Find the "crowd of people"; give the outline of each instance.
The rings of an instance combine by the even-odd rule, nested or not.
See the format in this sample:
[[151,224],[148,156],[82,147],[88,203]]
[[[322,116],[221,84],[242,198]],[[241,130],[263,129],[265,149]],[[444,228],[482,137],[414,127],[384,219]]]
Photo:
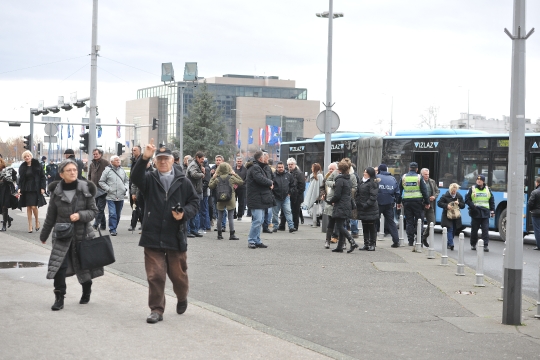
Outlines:
[[[247,240],[249,249],[268,248],[261,240],[261,234],[282,231],[296,232],[303,223],[302,208],[306,209],[312,218],[312,227],[321,227],[323,213],[328,219],[323,248],[330,249],[332,243],[338,243],[331,252],[350,253],[357,249],[375,252],[378,230],[392,236],[392,247],[400,247],[394,215],[395,210],[404,209],[408,243],[411,247],[417,240],[427,247],[428,228],[415,240],[417,220],[435,222],[435,205],[442,209],[442,226],[447,228],[447,247],[454,250],[453,238],[463,230],[460,217],[454,214],[467,206],[472,220],[471,247],[475,251],[480,228],[484,242],[484,251],[488,252],[488,221],[494,214],[494,199],[481,174],[463,199],[457,184],[451,184],[448,191],[440,197],[437,183],[429,177],[429,169],[425,168],[418,173],[418,163],[411,162],[407,173],[397,180],[385,164],[365,168],[360,176],[349,158],[330,164],[325,174],[318,162],[312,165],[307,190],[305,176],[293,157],[273,164],[266,151],[260,150],[245,162],[238,156],[231,167],[220,154],[214,157],[215,164],[210,166],[204,153],[200,151],[181,159],[179,152],[164,147],[156,148],[152,141],[143,149],[139,146],[133,147],[130,177],[122,168],[118,155],[105,160],[100,149],[92,150],[93,159],[89,165],[86,180],[82,175],[84,164],[75,158],[72,149],[65,150],[65,160],[58,164],[34,159],[31,152],[25,151],[19,173],[8,167],[0,155],[0,207],[2,211],[2,231],[7,231],[13,221],[7,210],[27,207],[28,232],[39,231],[38,208],[46,204],[45,195],[51,196],[40,239],[44,244],[52,232],[53,245],[46,278],[54,279],[55,301],[51,310],[63,309],[66,290],[65,277],[75,275],[82,287],[81,305],[90,302],[92,279],[103,275],[103,268],[82,269],[76,252],[81,242],[94,237],[94,230],[105,230],[108,223],[110,236],[116,236],[124,200],[128,196],[133,211],[129,231],[140,230],[139,245],[144,248],[145,267],[149,286],[148,304],[151,312],[147,319],[148,324],[162,321],[165,308],[164,284],[168,274],[178,299],[176,310],[179,315],[186,311],[189,286],[187,271],[187,238],[206,236],[213,226],[218,240],[222,240],[229,226],[229,240],[240,240],[235,231],[235,221],[242,221],[246,215],[252,218]],[[539,233],[540,203],[539,189],[531,197],[529,205],[533,211],[533,222]],[[69,238],[60,237],[56,224],[73,224],[73,231]],[[363,231],[363,247],[356,243],[359,231],[358,220]],[[381,215],[385,216],[384,229],[379,229]],[[105,217],[105,204],[108,208],[108,221]]]

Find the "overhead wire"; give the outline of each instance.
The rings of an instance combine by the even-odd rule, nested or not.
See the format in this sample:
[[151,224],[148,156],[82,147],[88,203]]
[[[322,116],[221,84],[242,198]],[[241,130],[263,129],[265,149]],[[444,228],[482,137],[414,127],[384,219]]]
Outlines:
[[101,55],[100,56],[101,58],[109,60],[123,65],[126,66],[133,68],[140,71],[145,72],[152,75],[156,76],[160,76],[160,75],[153,73],[147,71],[130,65],[124,63],[108,58]]
[[85,56],[81,56],[65,59],[52,62],[35,65],[23,68],[15,69],[7,71],[1,72],[0,71],[0,75],[3,74],[19,71],[29,69],[43,66],[57,63],[67,61],[84,57],[88,56],[90,55],[83,55]]

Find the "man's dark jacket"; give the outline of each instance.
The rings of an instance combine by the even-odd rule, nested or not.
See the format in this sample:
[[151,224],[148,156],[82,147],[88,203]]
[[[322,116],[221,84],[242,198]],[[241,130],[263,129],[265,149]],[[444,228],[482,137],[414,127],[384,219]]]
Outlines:
[[403,177],[399,183],[399,195],[397,199],[396,200],[397,204],[401,204],[403,202],[407,203],[408,202],[421,202],[425,205],[429,205],[430,204],[429,197],[427,193],[427,189],[425,184],[422,178],[419,174],[412,170],[407,173],[403,176],[417,176],[419,180],[420,189],[422,196],[422,198],[405,199],[402,198],[403,190]]
[[377,177],[380,181],[378,183],[379,190],[377,199],[378,205],[389,205],[395,203],[400,196],[399,190],[399,186],[394,176],[392,176],[389,172],[385,171],[380,171]]
[[285,171],[282,174],[277,171],[274,174],[274,184],[273,193],[276,199],[281,201],[285,200],[288,195],[291,195],[291,189],[295,190],[295,178],[289,173]]
[[[142,231],[139,246],[153,248],[187,251],[186,230],[185,221],[196,216],[199,209],[199,198],[191,182],[177,169],[173,166],[174,178],[167,193],[159,178],[160,174],[157,170],[146,172],[146,167],[149,160],[144,160],[142,156],[134,166],[132,174],[132,181],[143,195],[145,199],[145,211],[142,226]],[[183,220],[177,221],[172,214],[172,209],[179,203],[184,211]]]
[[298,201],[303,202],[304,196],[305,186],[305,177],[304,175],[296,165],[295,169],[290,172],[294,177],[295,178],[296,186],[296,192],[293,197],[292,195],[291,197],[291,201]]
[[530,212],[532,217],[540,217],[540,186],[538,186],[531,194],[528,200],[528,208]]
[[472,200],[472,194],[473,188],[477,188],[483,190],[486,185],[484,185],[482,188],[475,184],[475,185],[471,186],[468,191],[465,197],[465,202],[469,209],[469,216],[472,218],[478,218],[476,219],[485,218],[490,218],[490,212],[495,210],[495,205],[493,193],[492,193],[490,188],[488,186],[488,190],[490,194],[489,203],[489,209],[475,205]]
[[236,191],[242,191],[246,189],[246,185],[247,169],[243,164],[239,170],[236,165],[233,167],[233,171],[244,181],[244,184],[238,187]]
[[101,176],[106,167],[110,165],[109,161],[102,157],[98,160],[92,160],[90,165],[89,167],[88,176],[88,180],[95,184],[97,188],[101,188],[99,186],[99,181],[101,178]]
[[266,164],[255,160],[256,161],[246,163],[247,173],[246,181],[247,185],[247,206],[251,209],[267,209],[273,207],[273,196],[272,191],[270,188],[273,184],[271,168]]

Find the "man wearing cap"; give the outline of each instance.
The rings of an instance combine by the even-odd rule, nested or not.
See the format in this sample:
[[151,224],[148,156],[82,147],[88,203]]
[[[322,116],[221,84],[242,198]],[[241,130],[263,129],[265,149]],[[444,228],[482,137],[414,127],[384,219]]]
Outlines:
[[425,183],[430,202],[430,206],[429,209],[424,209],[424,215],[426,219],[427,226],[422,235],[422,243],[425,247],[429,247],[427,240],[428,235],[429,237],[429,224],[433,222],[435,225],[435,201],[439,195],[440,191],[435,181],[429,177],[430,173],[428,168],[423,168],[420,172],[422,176],[423,180],[421,180]]
[[[165,284],[167,274],[173,285],[173,290],[177,297],[176,313],[182,314],[186,311],[189,286],[187,270],[187,254],[186,221],[195,216],[199,208],[199,198],[192,184],[179,169],[173,166],[174,161],[170,149],[163,147],[156,149],[151,138],[140,159],[133,168],[133,182],[146,199],[142,231],[139,246],[144,247],[144,256],[149,292],[148,302],[151,312],[147,319],[147,323],[154,324],[163,320],[163,315],[165,308]],[[155,151],[156,170],[148,172],[144,171]]]
[[385,219],[384,224],[385,229],[381,230],[388,230],[391,235],[393,243],[391,247],[395,248],[399,247],[399,237],[394,217],[394,209],[397,197],[399,199],[399,186],[395,178],[387,170],[387,164],[382,164],[378,166],[378,173],[376,176],[379,180],[379,189],[377,199],[379,211],[379,218],[382,213]]
[[422,180],[421,176],[417,173],[418,169],[418,164],[412,161],[409,165],[409,172],[403,176],[399,185],[399,194],[397,202],[397,208],[400,209],[403,202],[406,221],[406,229],[409,246],[413,246],[418,220],[421,219],[423,225],[423,210],[430,207],[427,191],[425,184]]
[[[82,175],[83,170],[85,166],[83,162],[80,160],[75,158],[75,154],[73,149],[66,149],[64,152],[65,159],[70,159],[76,162],[77,163],[78,171],[78,179],[81,179],[86,180]],[[61,181],[62,179],[59,173],[56,174],[55,180]]]
[[477,176],[476,185],[471,186],[465,198],[465,202],[469,207],[469,214],[471,218],[471,231],[470,238],[471,250],[476,250],[476,247],[478,239],[478,231],[481,227],[482,233],[482,238],[484,242],[484,251],[489,252],[488,244],[489,242],[489,221],[490,217],[494,217],[495,204],[493,195],[490,189],[485,183],[485,176],[481,174]]

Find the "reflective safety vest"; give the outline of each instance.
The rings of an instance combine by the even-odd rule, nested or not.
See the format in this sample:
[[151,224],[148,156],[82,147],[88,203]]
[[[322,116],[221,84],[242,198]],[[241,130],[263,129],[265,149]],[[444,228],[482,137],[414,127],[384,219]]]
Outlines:
[[422,199],[423,197],[420,188],[420,183],[421,175],[403,175],[402,182],[404,193],[402,198],[405,200],[412,199]]
[[471,199],[475,206],[481,207],[489,209],[489,202],[491,195],[491,193],[486,185],[483,190],[478,189],[476,186],[473,186],[472,189]]

